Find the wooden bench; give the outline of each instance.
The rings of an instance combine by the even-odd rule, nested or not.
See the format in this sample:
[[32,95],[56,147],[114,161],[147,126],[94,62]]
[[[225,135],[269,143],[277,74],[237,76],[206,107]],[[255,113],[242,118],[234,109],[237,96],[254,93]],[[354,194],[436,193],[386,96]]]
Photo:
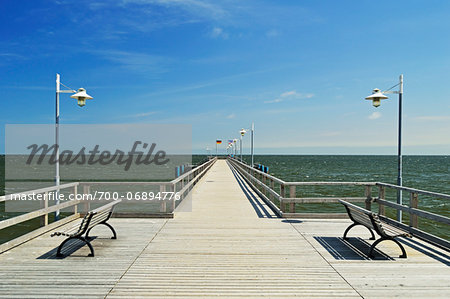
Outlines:
[[[51,234],[51,237],[56,236],[65,236],[69,237],[66,239],[59,245],[56,256],[58,257],[62,257],[61,250],[63,247],[69,240],[76,239],[80,240],[87,244],[91,252],[88,256],[93,257],[94,255],[94,250],[92,246],[89,241],[89,232],[97,225],[103,224],[111,229],[113,236],[111,239],[116,239],[117,237],[116,233],[113,227],[107,222],[110,218],[113,212],[115,205],[119,203],[122,200],[116,200],[93,210],[88,212],[80,223],[62,232],[55,232]],[[84,233],[86,235],[83,237]]]
[[345,201],[339,200],[340,203],[344,205],[347,211],[349,218],[354,222],[345,230],[344,234],[343,239],[347,240],[347,234],[351,228],[355,226],[360,225],[364,226],[369,229],[372,237],[370,239],[375,241],[375,236],[373,232],[374,231],[381,237],[373,243],[370,248],[368,255],[369,258],[373,258],[373,251],[377,245],[381,242],[385,240],[390,240],[396,243],[401,249],[402,253],[399,257],[402,258],[406,258],[407,256],[406,252],[402,244],[395,239],[397,237],[412,237],[410,233],[399,228],[391,225],[385,221],[376,214],[370,211]]

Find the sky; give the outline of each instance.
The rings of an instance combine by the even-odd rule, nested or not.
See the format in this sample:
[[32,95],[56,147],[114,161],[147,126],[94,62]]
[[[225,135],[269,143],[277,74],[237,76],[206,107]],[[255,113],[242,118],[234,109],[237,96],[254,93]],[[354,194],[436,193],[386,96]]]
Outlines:
[[[73,89],[84,87],[93,98],[82,109],[66,94],[61,95],[61,124],[130,124],[138,123],[191,125],[193,153],[206,153],[206,147],[215,150],[215,140],[239,138],[239,130],[255,124],[255,154],[397,154],[398,95],[391,95],[377,109],[364,99],[374,88],[387,89],[398,83],[400,73],[404,75],[403,120],[403,153],[413,155],[450,154],[450,1],[385,1],[345,0],[341,1],[165,0],[114,0],[109,1],[83,0],[39,0],[31,1],[0,0],[0,88],[1,96],[0,151],[4,152],[5,124],[50,124],[54,122],[56,72],[61,74],[61,82]],[[250,134],[246,134],[243,141],[244,153],[249,153]],[[225,151],[226,141],[218,149]]]

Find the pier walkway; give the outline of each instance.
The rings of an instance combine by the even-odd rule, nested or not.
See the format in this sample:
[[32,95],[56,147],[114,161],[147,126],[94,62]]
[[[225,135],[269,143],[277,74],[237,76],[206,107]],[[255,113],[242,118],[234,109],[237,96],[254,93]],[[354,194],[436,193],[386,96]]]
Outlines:
[[450,260],[447,252],[423,243],[415,239],[402,241],[408,253],[408,259],[391,258],[399,255],[397,246],[390,242],[381,242],[377,258],[373,260],[365,258],[364,253],[369,247],[366,241],[370,234],[363,229],[355,228],[350,236],[364,236],[364,239],[352,238],[348,242],[341,240],[342,233],[349,224],[349,220],[303,219],[280,219],[264,204],[238,174],[231,169],[225,160],[218,160],[194,188],[192,195],[192,212],[178,212],[173,219],[110,219],[118,234],[118,240],[109,240],[110,233],[107,228],[97,227],[92,234],[99,236],[92,242],[97,256],[92,258],[86,257],[89,252],[87,247],[68,247],[71,256],[60,259],[55,258],[56,248],[63,239],[53,238],[47,233],[0,255],[0,298],[40,298],[62,297],[122,298],[145,297],[167,298],[172,297],[273,297],[380,298],[398,297],[405,298],[447,298],[450,293]]

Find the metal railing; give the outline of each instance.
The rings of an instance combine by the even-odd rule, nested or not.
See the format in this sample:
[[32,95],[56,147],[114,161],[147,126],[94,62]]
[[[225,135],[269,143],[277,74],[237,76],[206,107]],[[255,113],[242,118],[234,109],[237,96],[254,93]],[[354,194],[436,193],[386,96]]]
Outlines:
[[[347,217],[345,213],[298,213],[296,210],[298,204],[315,203],[338,203],[338,199],[342,199],[351,202],[363,202],[370,203],[371,199],[371,188],[377,184],[374,182],[287,182],[257,169],[253,168],[246,164],[235,159],[229,159],[230,164],[251,183],[258,189],[258,193],[266,199],[271,207],[281,216],[285,218],[295,217],[316,218],[340,218]],[[334,196],[324,197],[297,197],[297,192],[299,188],[305,186],[364,186],[364,196],[356,197],[338,197]],[[366,208],[369,207],[367,203]]]
[[[378,214],[391,223],[409,232],[415,236],[445,248],[450,248],[450,242],[434,235],[418,229],[419,217],[440,223],[444,225],[450,225],[450,218],[427,211],[418,208],[419,202],[419,195],[446,200],[450,200],[450,195],[422,190],[378,182],[286,182],[269,174],[263,172],[233,158],[228,159],[230,165],[241,174],[254,189],[278,215],[284,218],[347,218],[347,213],[299,213],[295,210],[303,204],[314,203],[338,203],[339,199],[351,202],[357,202],[364,203],[366,210],[372,210],[372,203],[378,204]],[[333,186],[337,187],[352,186],[364,186],[364,195],[359,197],[349,197],[345,196],[339,197],[297,197],[297,188],[306,186]],[[386,200],[386,189],[391,189],[396,191],[401,190],[409,194],[410,200],[408,205],[402,205]],[[385,208],[387,207],[402,211],[409,214],[409,224],[402,223],[402,219],[395,220],[386,216]],[[378,194],[374,196],[372,194],[374,188],[378,188]]]
[[[173,217],[173,213],[176,207],[176,202],[181,202],[190,192],[194,186],[199,180],[211,167],[217,159],[214,158],[198,166],[169,182],[76,182],[21,192],[19,193],[0,196],[0,202],[10,201],[22,196],[33,195],[35,199],[41,194],[40,209],[29,212],[1,221],[0,222],[0,231],[18,224],[40,217],[40,227],[26,234],[12,240],[6,242],[0,245],[0,253],[4,252],[37,236],[80,217],[82,214],[87,213],[90,209],[91,200],[76,200],[79,190],[82,189],[83,198],[86,199],[93,194],[91,187],[96,186],[129,186],[133,185],[143,187],[154,186],[161,192],[167,191],[177,193],[179,196],[177,200],[159,200],[160,208],[158,213],[115,213],[114,216],[125,217],[140,217],[144,216],[153,217],[164,217],[168,218]],[[49,205],[49,192],[60,192],[64,190],[71,192],[73,200],[62,201],[59,204]],[[73,210],[65,218],[49,223],[49,214],[73,206]],[[83,205],[81,214],[78,209],[78,205]]]

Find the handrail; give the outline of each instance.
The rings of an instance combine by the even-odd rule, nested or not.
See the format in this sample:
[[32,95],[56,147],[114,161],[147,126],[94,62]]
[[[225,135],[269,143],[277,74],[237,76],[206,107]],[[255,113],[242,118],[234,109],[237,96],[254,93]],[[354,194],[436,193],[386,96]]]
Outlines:
[[450,218],[445,216],[440,215],[426,211],[420,210],[416,208],[412,208],[399,204],[382,199],[378,198],[375,198],[374,201],[387,206],[400,210],[425,218],[436,221],[446,224],[450,225]]
[[255,168],[253,168],[246,164],[236,159],[234,159],[230,158],[230,161],[237,163],[247,168],[249,168],[255,173],[263,175],[268,178],[272,179],[276,182],[281,184],[285,184],[286,182],[278,178],[268,174]]
[[[366,202],[366,208],[368,208],[371,200],[371,187],[376,185],[376,182],[288,182],[261,171],[235,159],[230,159],[230,162],[241,169],[241,172],[247,172],[251,175],[253,183],[263,188],[265,192],[273,195],[274,199],[279,200],[279,208],[284,215],[288,215],[287,210],[289,210],[289,217],[294,217],[299,216],[306,217],[310,214],[298,213],[295,212],[296,204],[311,203],[337,203],[339,199],[342,199],[353,202]],[[304,197],[300,198],[296,196],[296,186],[365,186],[365,192],[364,197],[312,197]],[[280,195],[273,190],[275,182],[280,185]],[[334,213],[333,216],[340,218],[347,215],[344,213]],[[272,185],[270,186],[266,185],[267,180]],[[260,179],[253,176],[254,175],[260,176]],[[289,204],[289,208],[285,206]],[[317,217],[317,215],[311,215],[312,216]],[[332,216],[328,214],[327,216]]]
[[57,190],[64,189],[77,186],[81,183],[78,182],[72,182],[74,183],[69,183],[56,186],[47,187],[38,189],[30,190],[22,192],[0,196],[0,202],[10,200],[14,198],[18,195],[16,194],[24,195],[37,194],[54,191]]
[[381,183],[379,182],[375,185],[382,186],[398,190],[406,191],[412,193],[416,193],[445,199],[450,199],[450,195],[445,194],[441,193],[434,192],[423,190],[408,187],[393,185],[394,184]]
[[217,159],[216,157],[212,159],[194,168],[193,168],[189,171],[170,181],[171,184],[175,184],[179,182],[187,177],[191,174],[193,173],[201,167],[208,167],[208,166],[213,164]]
[[340,185],[359,186],[374,186],[378,183],[374,182],[342,182],[338,181],[328,182],[315,182],[311,181],[313,182],[285,182],[285,185],[296,186],[306,186],[325,185]]
[[[11,194],[0,197],[0,202],[13,200],[19,196],[34,194],[44,194],[44,198],[41,202],[41,208],[24,214],[0,221],[0,230],[29,220],[34,218],[41,217],[41,224],[43,227],[37,229],[35,233],[46,233],[45,226],[49,229],[54,227],[59,223],[63,224],[67,222],[69,218],[72,220],[79,217],[78,208],[78,204],[84,203],[86,212],[90,209],[90,205],[89,201],[73,199],[50,206],[48,206],[48,192],[70,188],[74,188],[73,193],[77,194],[78,187],[83,187],[83,194],[90,194],[90,186],[107,185],[145,185],[160,186],[160,191],[165,191],[168,186],[172,192],[177,192],[177,184],[182,184],[178,191],[181,195],[181,200],[188,194],[192,188],[198,181],[211,167],[218,158],[214,158],[192,169],[181,176],[169,182],[120,182],[94,182],[90,181],[86,182],[76,182],[64,184],[57,186],[53,186]],[[67,217],[49,224],[48,221],[48,215],[53,212],[73,206],[73,215]],[[36,236],[33,232],[29,238],[24,236],[15,239],[0,246],[0,253],[28,240]],[[168,213],[165,199],[161,204],[160,213]],[[169,213],[173,213],[175,206],[175,200],[172,200],[172,206]]]
[[[309,214],[295,213],[295,204],[316,203],[333,203],[339,200],[343,200],[355,202],[364,202],[366,210],[371,210],[371,203],[378,203],[378,213],[381,217],[385,217],[385,206],[409,213],[409,226],[395,220],[388,218],[391,223],[409,231],[413,235],[439,246],[446,248],[450,248],[450,242],[446,240],[433,235],[418,229],[418,217],[424,218],[444,224],[449,225],[450,221],[449,217],[418,209],[418,198],[419,194],[429,196],[436,198],[450,199],[450,195],[413,188],[378,182],[287,182],[263,172],[235,159],[229,158],[230,163],[254,188],[259,187],[262,189],[257,191],[263,199],[271,202],[271,207],[275,206],[275,209],[283,217],[304,217]],[[365,186],[364,197],[306,197],[298,198],[296,195],[296,187],[299,186]],[[385,192],[387,188],[397,190],[401,190],[410,193],[410,197],[409,206],[399,204],[385,200]],[[378,187],[378,197],[372,197],[372,187]],[[280,195],[274,189],[274,181],[280,185]],[[286,210],[286,204],[289,204],[289,214]],[[274,199],[278,201],[279,207],[275,205]],[[285,196],[288,191],[290,196]]]

